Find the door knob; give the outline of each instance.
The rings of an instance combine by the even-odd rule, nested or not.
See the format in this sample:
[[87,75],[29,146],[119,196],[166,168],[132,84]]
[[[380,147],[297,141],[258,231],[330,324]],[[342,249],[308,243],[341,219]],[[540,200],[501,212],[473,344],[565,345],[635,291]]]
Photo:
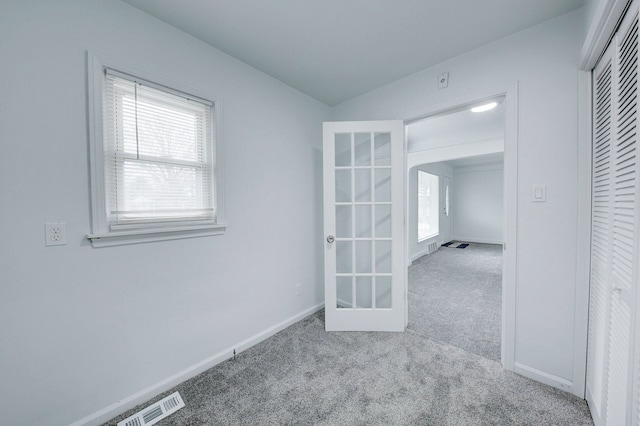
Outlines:
[[333,243],[335,241],[335,237],[333,235],[329,235],[326,240],[327,240],[328,243]]

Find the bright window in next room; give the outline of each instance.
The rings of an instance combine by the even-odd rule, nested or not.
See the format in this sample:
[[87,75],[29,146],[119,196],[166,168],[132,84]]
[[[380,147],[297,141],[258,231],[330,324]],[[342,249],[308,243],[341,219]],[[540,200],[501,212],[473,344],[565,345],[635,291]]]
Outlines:
[[439,177],[418,169],[418,242],[438,235],[439,231]]

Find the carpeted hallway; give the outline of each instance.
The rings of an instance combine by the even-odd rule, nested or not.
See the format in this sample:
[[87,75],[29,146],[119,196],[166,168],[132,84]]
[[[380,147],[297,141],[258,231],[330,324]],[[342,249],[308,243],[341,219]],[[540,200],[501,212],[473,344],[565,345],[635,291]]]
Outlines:
[[[439,290],[413,285],[431,269],[441,269],[446,276],[447,262],[461,263],[455,250],[449,260],[426,268],[436,257],[420,259],[410,270],[410,325],[405,333],[359,332],[324,332],[324,311],[308,317],[256,346],[184,383],[147,403],[107,423],[112,425],[176,390],[180,392],[187,406],[156,425],[482,425],[593,425],[586,402],[572,395],[503,370],[499,363],[487,358],[495,356],[495,335],[454,338],[461,330],[479,331],[465,321],[457,321],[432,338],[426,336],[432,326],[420,322],[428,317],[417,314],[431,308],[419,305]],[[484,258],[480,249],[477,265],[495,273],[497,265]],[[456,308],[451,307],[448,316],[453,319],[457,308],[476,310],[460,300]],[[481,349],[478,354],[462,349],[465,344]],[[485,297],[482,292],[471,296],[482,301]],[[492,313],[486,316],[494,321],[496,314]],[[500,325],[498,304],[497,318],[498,330]]]
[[435,341],[452,345],[494,361],[500,362],[501,350],[501,319],[502,249],[501,245],[481,244],[472,243],[464,249],[441,247],[438,251],[417,260],[409,268],[408,289],[409,311],[409,329]]

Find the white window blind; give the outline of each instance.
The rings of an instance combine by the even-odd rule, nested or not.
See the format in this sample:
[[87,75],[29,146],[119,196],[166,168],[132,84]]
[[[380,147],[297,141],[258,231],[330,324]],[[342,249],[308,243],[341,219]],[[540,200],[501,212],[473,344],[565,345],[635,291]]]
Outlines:
[[111,230],[141,227],[157,226],[167,222],[172,224],[189,223],[215,222],[216,216],[214,174],[213,103],[124,74],[105,68],[103,100],[104,193],[107,222]]

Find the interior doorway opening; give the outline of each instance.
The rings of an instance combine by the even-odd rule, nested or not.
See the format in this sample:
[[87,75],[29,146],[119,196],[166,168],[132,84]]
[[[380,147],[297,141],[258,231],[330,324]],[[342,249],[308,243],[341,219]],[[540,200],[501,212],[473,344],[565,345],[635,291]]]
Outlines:
[[[503,301],[504,270],[502,265],[505,218],[504,185],[504,157],[506,129],[506,108],[505,95],[468,103],[409,123],[406,128],[408,176],[407,181],[407,239],[409,262],[408,281],[408,327],[437,341],[449,344],[498,362],[504,359],[502,338],[504,334]],[[424,199],[427,194],[438,198],[428,203],[428,207],[437,206],[437,219],[432,218],[432,209],[426,209]],[[437,223],[437,229],[430,227],[425,230],[425,223]],[[426,184],[436,185],[435,190]]]

